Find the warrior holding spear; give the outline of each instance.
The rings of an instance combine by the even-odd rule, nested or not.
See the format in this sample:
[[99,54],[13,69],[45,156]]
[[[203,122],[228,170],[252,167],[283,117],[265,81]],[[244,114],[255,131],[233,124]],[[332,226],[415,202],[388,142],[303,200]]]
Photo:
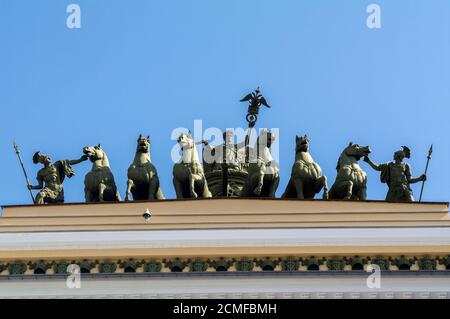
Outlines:
[[426,180],[426,175],[424,174],[417,178],[411,178],[411,169],[409,164],[403,162],[403,158],[410,158],[410,149],[404,145],[401,150],[394,152],[394,162],[385,163],[378,165],[373,162],[367,156],[363,159],[374,169],[381,172],[380,179],[382,183],[386,183],[389,188],[386,198],[387,201],[401,201],[410,202],[414,201],[412,191],[409,184],[411,184]]
[[39,205],[47,203],[64,203],[64,193],[62,184],[66,176],[70,178],[75,174],[71,166],[87,160],[89,158],[84,154],[80,159],[74,160],[61,160],[53,163],[47,154],[41,154],[40,152],[36,152],[33,157],[33,164],[43,164],[44,167],[38,171],[37,177],[38,185],[28,185],[28,190],[40,190],[35,199],[35,204]]

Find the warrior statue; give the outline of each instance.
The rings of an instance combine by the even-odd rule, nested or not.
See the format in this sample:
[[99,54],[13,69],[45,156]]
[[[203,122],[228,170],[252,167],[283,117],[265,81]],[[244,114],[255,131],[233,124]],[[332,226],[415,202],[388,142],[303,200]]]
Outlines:
[[367,175],[361,168],[358,162],[361,158],[368,155],[371,151],[369,146],[359,146],[358,144],[354,144],[350,142],[348,146],[344,149],[339,158],[336,169],[337,169],[337,176],[335,182],[330,189],[329,196],[330,199],[343,199],[366,200],[367,194]]
[[93,165],[91,171],[86,174],[84,182],[85,188],[85,202],[91,202],[116,201],[120,201],[120,196],[118,192],[112,172],[111,172],[108,158],[102,148],[100,144],[100,145],[84,147],[83,150],[84,154],[89,158]]
[[247,177],[247,165],[245,163],[245,141],[235,144],[233,143],[234,133],[232,130],[227,130],[223,135],[224,143],[213,147],[206,142],[205,143],[206,146],[203,151],[203,165],[209,188],[213,196],[228,196],[235,197],[240,196],[241,191]]
[[133,162],[128,169],[128,177],[125,201],[128,201],[131,193],[134,200],[164,199],[164,196],[160,187],[159,178],[155,166],[151,163],[150,150],[150,139],[148,135],[145,139],[141,134],[137,141],[137,145],[135,157]]
[[245,162],[245,143],[244,141],[240,143],[236,144],[233,143],[234,134],[232,130],[227,130],[223,135],[224,144],[213,147],[206,143],[205,149],[203,153],[204,167],[206,173],[214,171],[222,170],[222,164],[226,163],[225,164],[228,170],[240,171],[243,170]]
[[306,135],[302,137],[296,136],[296,149],[295,162],[292,168],[291,177],[285,191],[282,196],[284,198],[296,198],[301,199],[308,198],[312,198],[323,189],[323,199],[328,199],[328,189],[326,176],[322,175],[322,171],[320,167],[313,159],[309,152],[309,140]]
[[280,177],[279,176],[279,170],[278,165],[272,158],[270,152],[270,148],[275,138],[274,133],[266,130],[263,130],[258,137],[254,147],[251,151],[249,158],[248,176],[241,193],[241,197],[275,197],[275,193],[278,187]]
[[62,183],[63,183],[65,177],[71,178],[74,174],[74,172],[71,166],[87,160],[87,156],[83,155],[80,159],[74,160],[62,160],[52,163],[50,157],[46,154],[41,154],[40,152],[36,152],[33,157],[33,163],[36,164],[40,163],[44,165],[44,167],[38,171],[37,177],[38,185],[28,185],[29,190],[36,189],[42,190],[36,195],[35,204],[54,203],[64,203],[64,192]]
[[188,134],[182,133],[178,139],[178,143],[182,151],[182,156],[179,162],[174,164],[173,169],[173,182],[177,198],[196,198],[201,197],[205,198],[212,197],[211,193],[209,190],[207,182],[196,148],[195,143],[190,133]]
[[371,161],[368,156],[363,157],[365,162],[366,162],[374,169],[381,172],[380,177],[381,182],[387,184],[389,188],[386,198],[387,201],[401,201],[410,202],[414,201],[412,191],[409,184],[411,184],[426,180],[426,175],[424,174],[417,178],[412,178],[410,166],[406,163],[402,162],[404,158],[410,158],[410,149],[404,145],[401,150],[395,152],[393,157],[394,161],[393,162],[385,163],[378,165]]

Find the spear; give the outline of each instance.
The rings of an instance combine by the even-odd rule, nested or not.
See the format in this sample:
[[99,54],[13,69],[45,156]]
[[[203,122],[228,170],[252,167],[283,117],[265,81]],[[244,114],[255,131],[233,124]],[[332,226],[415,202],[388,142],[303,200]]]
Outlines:
[[[428,153],[426,165],[424,176],[425,174],[426,176],[428,167],[430,161],[433,150],[433,145],[431,145],[429,150]],[[422,181],[421,191],[420,193],[419,202],[421,202],[423,192],[425,181],[426,180]]]
[[[20,151],[17,144],[16,144],[14,140],[13,144],[15,151],[17,155],[23,171],[27,184],[27,189],[30,184],[27,173],[26,172],[22,159],[20,153]],[[31,199],[32,197],[32,202],[35,203],[35,200],[33,195],[31,189],[28,189],[30,193]]]

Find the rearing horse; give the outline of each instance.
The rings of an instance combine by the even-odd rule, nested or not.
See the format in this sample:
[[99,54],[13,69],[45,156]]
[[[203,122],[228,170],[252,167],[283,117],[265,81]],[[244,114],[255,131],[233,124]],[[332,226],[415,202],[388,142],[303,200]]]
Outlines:
[[335,182],[330,190],[329,197],[331,199],[350,199],[365,200],[366,198],[367,184],[367,176],[358,163],[361,157],[367,156],[371,151],[369,146],[360,146],[357,144],[350,143],[343,151],[338,159],[337,170],[337,176]]
[[85,198],[86,202],[120,201],[120,196],[117,190],[114,178],[109,165],[109,161],[105,153],[100,145],[84,147],[83,151],[88,157],[93,164],[90,172],[86,174],[84,182],[85,186]]
[[134,200],[164,199],[164,196],[161,189],[156,168],[151,162],[150,151],[150,139],[148,135],[145,139],[141,134],[137,140],[137,144],[136,153],[132,164],[129,166],[127,176],[128,176],[126,194],[125,200],[128,201],[130,197],[130,192],[132,195]]
[[201,197],[206,198],[213,197],[209,190],[202,166],[199,160],[199,157],[195,145],[195,143],[190,133],[188,134],[182,133],[178,139],[178,143],[182,151],[182,156],[179,162],[174,164],[173,169],[173,182],[177,198],[194,198]]

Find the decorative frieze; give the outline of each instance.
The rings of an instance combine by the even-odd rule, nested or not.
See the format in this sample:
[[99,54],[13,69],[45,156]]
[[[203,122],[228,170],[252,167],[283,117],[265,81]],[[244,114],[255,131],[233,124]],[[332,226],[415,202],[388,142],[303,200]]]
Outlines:
[[179,258],[175,258],[177,259],[166,261],[167,260],[163,260],[163,262],[167,268],[168,267],[171,271],[172,272],[182,272],[184,269],[188,264],[188,262],[180,260]]
[[116,271],[117,267],[117,263],[110,261],[106,261],[101,263],[100,263],[98,268],[100,273],[113,273]]
[[144,262],[144,272],[160,272],[162,267],[162,266],[161,262],[155,261],[156,260],[152,260],[145,262],[144,260],[143,264]]
[[319,269],[319,267],[322,262],[317,258],[313,256],[312,256],[308,258],[300,258],[301,264],[306,266],[308,271],[309,270],[318,271]]
[[141,267],[142,263],[141,261],[136,261],[132,259],[128,259],[130,260],[120,261],[119,260],[119,264],[120,268],[122,268],[124,272],[136,272],[137,268]]
[[46,274],[47,270],[51,268],[52,267],[52,263],[46,262],[42,260],[35,262],[30,262],[28,263],[29,269],[33,270],[34,274]]
[[241,271],[252,271],[255,265],[254,261],[255,260],[244,257],[239,260],[235,261],[235,264],[236,270]]
[[413,263],[414,265],[415,261],[416,260],[409,258],[404,257],[406,256],[401,256],[398,258],[390,258],[391,263],[396,266],[397,266],[399,270],[410,270]]
[[370,264],[374,264],[379,266],[380,270],[389,270],[390,262],[389,258],[385,258],[380,256],[378,256],[370,260]]
[[333,257],[329,259],[326,262],[328,269],[328,270],[335,271],[341,271],[343,270],[346,263],[346,262],[343,258],[337,257]]
[[349,258],[347,258],[345,256],[344,261],[349,265],[350,265],[352,270],[364,270],[364,265],[368,263],[368,259],[357,256]]
[[298,271],[299,269],[300,262],[299,258],[298,258],[290,256],[285,259],[281,261],[281,266],[283,271]]
[[207,270],[208,268],[208,264],[206,261],[196,258],[198,259],[189,260],[189,270],[192,272],[203,272]]
[[279,259],[273,259],[269,257],[264,258],[266,259],[260,259],[256,261],[256,265],[262,269],[264,271],[274,271],[276,267],[280,263]]
[[418,265],[420,270],[427,270],[429,271],[436,270],[437,262],[436,258],[432,258],[428,256],[424,256],[424,257],[418,259]]
[[217,271],[228,271],[231,266],[233,263],[233,261],[222,257],[222,258],[217,259],[212,261],[209,261],[209,264]]
[[[337,256],[319,257],[312,256],[307,258],[291,256],[282,258],[274,257],[257,258],[243,257],[238,259],[222,257],[214,259],[206,259],[197,257],[184,259],[176,258],[168,260],[158,260],[154,259],[144,260],[127,259],[123,260],[83,260],[79,261],[69,260],[48,261],[43,260],[33,261],[17,261],[6,263],[0,263],[0,275],[57,274],[67,274],[67,267],[71,264],[79,265],[81,273],[106,273],[125,272],[129,273],[140,272],[150,273],[155,272],[161,272],[164,267],[172,272],[201,272],[238,271],[247,272],[270,271],[283,272],[308,271],[362,271],[369,264],[377,264],[382,271],[413,271],[417,270],[428,271],[445,271],[444,266],[448,268],[450,260],[449,256],[427,256],[413,256],[385,257],[379,256],[363,258],[359,256],[341,257]],[[439,262],[441,266],[437,267]]]
[[15,261],[15,262],[7,264],[6,266],[10,275],[20,275],[24,274],[27,269],[27,265],[23,262],[19,261]]
[[55,274],[63,274],[67,273],[67,268],[69,264],[68,262],[64,261],[60,261],[58,262],[54,262],[52,267]]
[[75,262],[71,262],[74,264],[78,264],[80,267],[80,272],[83,273],[89,273],[95,268],[98,263],[98,262],[91,261],[87,260],[84,260],[79,263],[79,264]]

